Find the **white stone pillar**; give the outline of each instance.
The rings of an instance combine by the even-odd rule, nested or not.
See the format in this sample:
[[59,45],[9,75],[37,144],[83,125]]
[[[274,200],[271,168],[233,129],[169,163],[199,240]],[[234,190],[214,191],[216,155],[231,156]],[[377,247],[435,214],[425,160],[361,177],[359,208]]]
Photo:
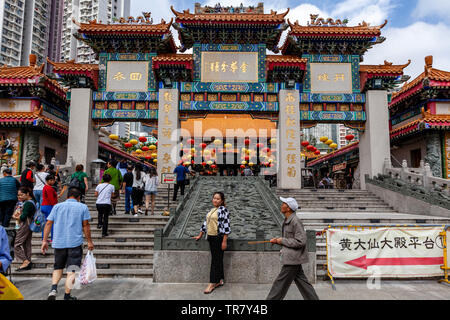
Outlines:
[[361,189],[366,190],[365,175],[368,174],[371,178],[376,175],[383,172],[383,166],[386,158],[390,159],[389,115],[387,97],[387,91],[383,90],[370,90],[366,92],[366,105],[365,109],[366,115],[365,131],[360,137],[359,148]]
[[179,96],[178,89],[160,89],[159,92],[158,127],[158,141],[157,164],[157,173],[160,180],[161,178],[161,173],[172,173],[176,166],[179,160],[179,155],[178,144],[180,132],[179,131],[179,120],[178,113]]
[[278,165],[277,186],[282,189],[301,189],[301,161],[300,154],[301,150],[300,143],[300,125],[299,102],[299,90],[283,90],[285,89],[279,91],[279,105],[278,138],[279,142],[278,145],[278,157],[277,161]]
[[88,88],[71,88],[70,114],[69,127],[68,148],[67,159],[73,158],[74,164],[83,164],[86,173],[90,176],[92,161],[98,158],[99,138],[98,130],[94,130],[92,123],[92,90]]

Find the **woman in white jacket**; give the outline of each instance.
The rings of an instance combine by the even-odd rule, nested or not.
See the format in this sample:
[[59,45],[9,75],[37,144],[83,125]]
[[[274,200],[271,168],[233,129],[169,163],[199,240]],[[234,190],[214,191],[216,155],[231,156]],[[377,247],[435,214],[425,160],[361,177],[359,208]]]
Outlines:
[[148,211],[150,200],[151,202],[151,215],[154,215],[155,198],[157,194],[158,180],[157,174],[155,169],[151,168],[149,173],[145,175],[144,179],[145,189],[145,214],[146,216]]

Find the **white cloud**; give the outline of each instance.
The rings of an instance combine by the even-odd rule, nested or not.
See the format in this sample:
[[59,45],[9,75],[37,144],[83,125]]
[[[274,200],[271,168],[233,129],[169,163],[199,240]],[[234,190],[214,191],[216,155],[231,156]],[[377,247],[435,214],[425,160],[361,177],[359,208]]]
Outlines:
[[363,64],[382,64],[385,59],[396,64],[404,64],[410,59],[412,60],[411,64],[404,70],[404,73],[410,75],[412,80],[424,71],[424,58],[428,55],[434,55],[433,67],[442,70],[450,71],[450,57],[447,52],[450,52],[450,41],[443,41],[443,35],[450,35],[450,26],[441,23],[434,25],[423,22],[417,22],[404,28],[386,28],[382,29],[382,35],[386,37],[386,41],[381,44],[376,45],[365,54]]
[[439,17],[448,18],[450,10],[450,0],[418,0],[417,6],[412,13],[413,17],[422,18],[431,16],[433,17],[437,16]]

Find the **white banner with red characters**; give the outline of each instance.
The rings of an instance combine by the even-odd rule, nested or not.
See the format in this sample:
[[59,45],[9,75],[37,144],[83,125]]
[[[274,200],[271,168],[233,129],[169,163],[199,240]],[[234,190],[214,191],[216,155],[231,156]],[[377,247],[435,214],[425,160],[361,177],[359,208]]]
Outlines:
[[443,227],[385,227],[375,229],[359,228],[355,230],[331,228],[326,231],[327,239],[327,258],[328,270],[332,277],[363,278],[373,276],[398,278],[443,276],[443,271],[440,267],[443,263],[443,239],[439,233],[443,231]]

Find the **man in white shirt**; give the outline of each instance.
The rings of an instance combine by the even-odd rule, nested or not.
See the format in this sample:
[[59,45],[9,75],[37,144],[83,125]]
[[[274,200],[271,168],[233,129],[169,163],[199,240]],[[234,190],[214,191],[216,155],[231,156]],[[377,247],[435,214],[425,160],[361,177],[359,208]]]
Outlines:
[[108,236],[108,219],[111,212],[112,212],[111,197],[115,190],[114,185],[110,184],[111,178],[110,174],[103,174],[103,183],[99,184],[96,188],[95,192],[95,196],[97,197],[96,205],[98,212],[98,221],[97,228],[102,230],[102,237]]
[[46,184],[45,180],[46,178],[49,173],[45,172],[45,166],[42,164],[38,164],[36,167],[36,171],[35,178],[36,182],[33,191],[34,196],[39,207],[42,203],[42,193],[43,189]]

